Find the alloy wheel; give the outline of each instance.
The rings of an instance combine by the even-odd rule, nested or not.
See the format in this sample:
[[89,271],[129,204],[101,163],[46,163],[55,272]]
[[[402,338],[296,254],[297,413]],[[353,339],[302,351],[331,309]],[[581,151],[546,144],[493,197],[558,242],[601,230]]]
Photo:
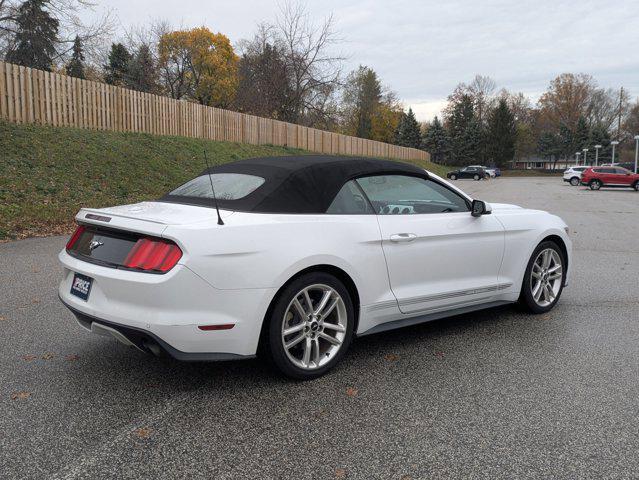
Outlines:
[[601,182],[597,181],[599,180],[595,180],[590,183],[590,189],[593,190],[599,190],[601,187]]
[[577,177],[573,177],[572,179],[571,177],[570,183],[572,186],[576,186],[579,185],[579,179]]
[[281,333],[281,338],[285,354],[292,363],[298,367],[307,370],[314,370],[322,367],[334,357],[341,348],[346,336],[348,316],[344,301],[338,292],[333,288],[324,284],[315,284],[306,287],[298,292],[293,298],[285,310]]
[[561,258],[557,251],[551,248],[546,248],[539,253],[534,262],[532,268],[530,281],[533,300],[541,307],[547,307],[553,303],[561,290],[563,278],[563,267]]

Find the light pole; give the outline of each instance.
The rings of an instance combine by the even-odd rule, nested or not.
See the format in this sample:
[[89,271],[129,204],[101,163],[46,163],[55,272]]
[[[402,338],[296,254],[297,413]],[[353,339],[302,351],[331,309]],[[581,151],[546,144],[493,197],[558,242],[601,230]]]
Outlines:
[[576,152],[576,163],[577,167],[579,165],[579,161],[581,153],[582,152]]
[[599,165],[598,164],[598,153],[600,148],[602,148],[602,145],[595,145],[595,148],[594,146],[596,153],[595,162],[595,166]]
[[584,154],[584,166],[587,165],[587,156],[588,148],[584,148],[583,150]]
[[619,143],[619,141],[612,141],[610,142],[611,144],[613,149],[612,150],[612,160],[611,165],[614,165],[615,161],[615,148]]
[[639,135],[635,135],[634,139],[636,140],[635,159],[634,172],[635,174],[638,173],[638,167],[639,147]]

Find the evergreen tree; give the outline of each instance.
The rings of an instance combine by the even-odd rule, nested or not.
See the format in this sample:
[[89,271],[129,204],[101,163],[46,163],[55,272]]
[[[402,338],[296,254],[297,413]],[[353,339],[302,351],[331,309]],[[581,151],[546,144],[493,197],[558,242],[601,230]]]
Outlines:
[[486,148],[490,161],[500,167],[504,166],[514,158],[516,137],[516,127],[514,117],[505,100],[501,99],[496,107],[490,114],[488,120],[488,124]]
[[50,71],[56,52],[56,46],[59,23],[46,9],[48,0],[27,0],[19,7],[16,22],[16,31],[13,48],[7,52],[6,61],[12,63],[38,69]]
[[431,154],[431,160],[435,163],[444,164],[450,149],[450,141],[446,131],[443,127],[437,116],[436,116],[426,131],[422,139],[422,147]]
[[562,149],[562,140],[559,136],[547,131],[541,134],[538,141],[537,152],[544,158],[551,160],[556,160],[561,153]]
[[592,129],[588,147],[589,149],[588,155],[590,159],[589,164],[594,164],[596,152],[595,151],[595,145],[600,145],[603,147],[599,150],[598,159],[598,164],[611,162],[612,154],[611,138],[607,129],[602,126],[596,126]]
[[152,56],[149,46],[143,43],[138,49],[132,57],[129,63],[128,72],[127,85],[134,89],[139,91],[152,93],[157,90],[158,78],[158,74],[155,62]]
[[457,151],[456,154],[456,159],[459,165],[475,164],[478,163],[479,152],[481,148],[482,132],[482,128],[477,119],[472,118],[468,125],[461,135],[455,143]]
[[462,94],[459,99],[454,105],[447,119],[447,126],[448,134],[450,139],[452,163],[456,165],[461,165],[474,161],[481,142],[481,130],[475,118],[473,103],[473,99],[467,94]]
[[590,130],[587,123],[585,118],[581,115],[578,120],[574,136],[574,152],[580,151],[583,149],[588,147],[590,138]]
[[85,77],[84,66],[84,56],[81,42],[79,37],[76,35],[73,46],[72,55],[70,60],[66,66],[66,74],[70,76],[82,79],[86,78]]
[[105,82],[112,85],[123,86],[128,85],[129,77],[129,65],[131,61],[131,55],[123,44],[119,43],[112,44],[110,52],[108,56],[108,63],[105,67]]
[[411,108],[410,107],[408,113],[403,114],[398,125],[396,133],[396,144],[401,146],[413,148],[420,148],[421,144],[421,132],[420,127]]
[[567,159],[573,156],[575,152],[574,139],[574,134],[570,128],[566,124],[562,122],[559,127],[558,142],[558,154],[565,159]]

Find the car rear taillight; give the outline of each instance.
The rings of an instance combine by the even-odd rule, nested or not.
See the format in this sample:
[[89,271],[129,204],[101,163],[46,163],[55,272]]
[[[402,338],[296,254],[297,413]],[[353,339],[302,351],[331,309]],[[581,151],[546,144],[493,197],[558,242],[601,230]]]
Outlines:
[[66,250],[70,250],[78,240],[87,227],[80,225],[73,234],[69,240],[66,245]]
[[182,250],[174,243],[167,240],[148,238],[139,238],[123,262],[124,266],[129,268],[148,271],[166,272],[173,268],[182,256]]

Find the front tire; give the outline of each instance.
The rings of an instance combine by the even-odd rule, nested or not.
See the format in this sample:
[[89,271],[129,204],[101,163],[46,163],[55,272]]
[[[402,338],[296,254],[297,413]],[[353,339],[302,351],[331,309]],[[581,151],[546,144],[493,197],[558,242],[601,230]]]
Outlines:
[[455,180],[457,179],[457,176],[453,174],[449,176],[449,178],[454,181]]
[[347,290],[340,280],[329,274],[321,272],[310,272],[295,279],[279,294],[271,314],[268,339],[268,349],[274,364],[287,377],[300,380],[309,380],[323,375],[335,366],[347,351],[352,339],[355,320],[353,303]]
[[594,191],[596,191],[600,189],[602,185],[601,181],[597,180],[592,180],[589,185],[590,189]]
[[570,185],[574,186],[578,186],[580,182],[579,178],[577,177],[572,177],[570,180]]
[[639,181],[637,181],[633,186],[633,188],[636,190],[634,191],[639,191]]
[[566,260],[560,247],[554,241],[544,241],[537,246],[530,258],[525,274],[519,301],[529,311],[537,314],[546,312],[552,309],[559,299],[563,290],[565,279]]

